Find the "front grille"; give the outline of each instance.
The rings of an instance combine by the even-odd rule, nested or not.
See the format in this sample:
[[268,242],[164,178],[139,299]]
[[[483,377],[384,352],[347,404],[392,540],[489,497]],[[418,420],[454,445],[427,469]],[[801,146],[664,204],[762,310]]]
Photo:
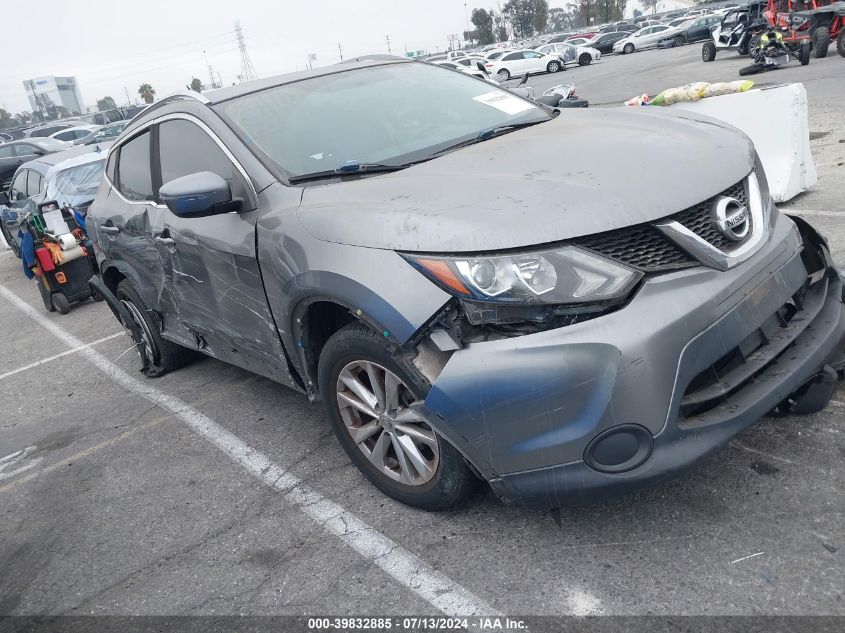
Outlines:
[[[737,246],[738,243],[727,238],[717,229],[710,216],[710,210],[716,197],[675,215],[672,219],[676,220],[705,240],[722,251],[726,252]],[[748,200],[744,182],[740,182],[719,195],[735,198],[748,208]]]
[[[679,247],[649,222],[624,228],[574,239],[572,243],[647,273],[662,272],[700,265],[697,260]],[[717,248],[726,252],[740,244],[730,240],[718,231],[711,217],[710,211],[717,197],[725,196],[733,197],[747,206],[748,202],[745,185],[743,180],[717,195],[695,206],[663,219],[660,221],[672,220],[677,221]]]

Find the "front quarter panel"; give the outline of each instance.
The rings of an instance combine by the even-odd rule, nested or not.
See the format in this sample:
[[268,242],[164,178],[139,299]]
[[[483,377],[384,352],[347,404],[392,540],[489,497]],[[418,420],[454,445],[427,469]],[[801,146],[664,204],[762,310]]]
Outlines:
[[297,311],[310,302],[322,300],[331,301],[345,307],[357,318],[383,334],[388,341],[401,346],[447,302],[451,297],[426,279],[394,251],[381,249],[352,246],[319,240],[306,231],[296,213],[302,191],[277,184],[262,195],[270,202],[258,222],[258,257],[271,309],[284,342],[300,375],[306,376]]

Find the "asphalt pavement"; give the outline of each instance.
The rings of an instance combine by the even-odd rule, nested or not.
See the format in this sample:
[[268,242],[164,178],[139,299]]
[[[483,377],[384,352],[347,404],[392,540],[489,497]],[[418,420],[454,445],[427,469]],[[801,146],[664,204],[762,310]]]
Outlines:
[[[154,381],[143,378],[129,340],[104,305],[86,301],[66,316],[45,313],[36,289],[20,272],[20,262],[8,251],[0,253],[0,320],[3,324],[0,406],[0,614],[139,614],[144,615],[251,614],[350,614],[367,615],[483,613],[532,614],[845,615],[845,472],[845,390],[840,385],[827,409],[817,415],[764,419],[687,475],[649,490],[597,505],[563,511],[559,526],[549,514],[531,513],[506,505],[484,488],[463,508],[438,514],[412,510],[381,495],[350,465],[317,405],[269,381],[208,358]],[[832,56],[778,72],[777,81],[801,80],[807,85],[820,180],[814,190],[789,204],[828,235],[838,260],[845,261],[843,122],[845,59]],[[620,103],[631,96],[697,80],[732,80],[743,61],[725,52],[712,65],[700,62],[698,45],[639,53],[531,80],[538,89],[568,79],[595,105]]]

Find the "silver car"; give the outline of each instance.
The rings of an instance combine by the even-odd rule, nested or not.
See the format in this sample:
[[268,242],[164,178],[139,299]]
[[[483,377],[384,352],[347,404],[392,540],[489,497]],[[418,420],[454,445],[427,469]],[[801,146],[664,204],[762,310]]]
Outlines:
[[[434,65],[381,57],[162,99],[133,120],[109,152],[103,179],[87,220],[102,276],[91,281],[135,339],[145,374],[159,377],[202,353],[269,378],[322,404],[329,424],[351,460],[379,490],[403,502],[433,511],[458,504],[483,480],[505,498],[536,509],[588,502],[664,480],[691,466],[772,410],[811,411],[827,405],[839,365],[845,326],[842,283],[823,238],[805,222],[780,213],[770,198],[764,173],[749,138],[712,120],[647,108],[550,111],[503,89]],[[630,160],[648,145],[648,160]]]
[[657,24],[643,28],[616,42],[613,46],[613,52],[619,53],[629,54],[639,50],[643,50],[657,47],[658,42],[671,36],[677,31],[677,27],[661,24]]

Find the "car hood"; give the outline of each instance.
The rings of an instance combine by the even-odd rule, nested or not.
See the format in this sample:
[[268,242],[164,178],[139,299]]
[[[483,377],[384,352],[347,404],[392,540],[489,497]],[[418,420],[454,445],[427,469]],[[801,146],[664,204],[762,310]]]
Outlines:
[[304,187],[298,215],[306,230],[318,239],[351,245],[416,252],[476,252],[537,245],[615,229],[665,217],[706,200],[741,180],[754,168],[754,151],[750,141],[735,129],[708,118],[686,113],[680,116],[667,109],[621,108],[598,110],[568,109],[555,120],[488,140],[395,173]]

